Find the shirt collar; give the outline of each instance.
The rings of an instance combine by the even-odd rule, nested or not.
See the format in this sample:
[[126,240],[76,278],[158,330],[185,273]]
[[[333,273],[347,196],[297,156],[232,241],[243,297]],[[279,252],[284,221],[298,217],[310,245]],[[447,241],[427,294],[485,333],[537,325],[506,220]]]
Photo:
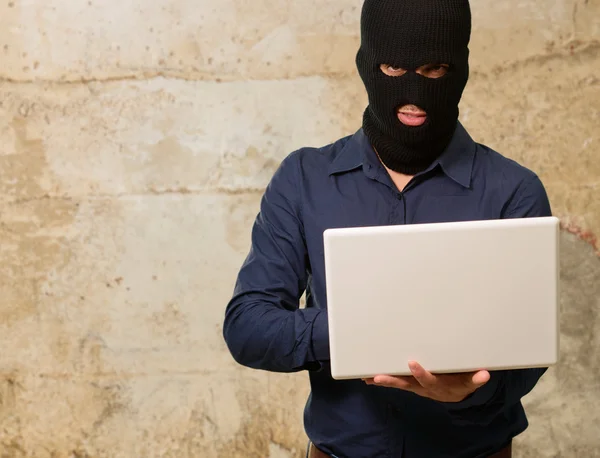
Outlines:
[[[450,143],[440,156],[423,174],[439,165],[446,175],[465,188],[469,188],[471,184],[473,165],[475,156],[476,144],[459,121]],[[362,166],[366,168],[381,167],[374,151],[362,129],[359,129],[346,143],[340,152],[329,165],[329,174],[349,172]]]
[[342,149],[329,165],[329,174],[344,173],[359,168],[363,163],[365,151],[366,153],[365,147],[370,147],[366,141],[366,137],[361,128],[355,134],[351,136],[345,144]]
[[466,188],[470,188],[472,179],[473,167],[477,145],[459,121],[454,135],[446,149],[433,165],[439,163],[444,173],[456,182]]

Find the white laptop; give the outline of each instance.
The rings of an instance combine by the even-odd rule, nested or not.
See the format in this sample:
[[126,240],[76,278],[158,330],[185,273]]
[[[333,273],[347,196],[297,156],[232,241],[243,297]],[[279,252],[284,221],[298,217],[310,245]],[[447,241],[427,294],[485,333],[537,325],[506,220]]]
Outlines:
[[336,379],[368,378],[377,375],[409,375],[408,362],[414,359],[432,373],[448,373],[552,366],[557,363],[559,340],[559,220],[554,217],[494,220],[371,227],[329,229],[324,232],[325,265],[332,376]]

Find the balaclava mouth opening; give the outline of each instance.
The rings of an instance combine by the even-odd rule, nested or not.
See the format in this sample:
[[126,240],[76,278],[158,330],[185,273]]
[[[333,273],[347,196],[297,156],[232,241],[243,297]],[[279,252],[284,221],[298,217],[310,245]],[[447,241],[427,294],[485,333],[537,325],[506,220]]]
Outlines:
[[[412,176],[426,169],[442,153],[449,143],[456,128],[459,114],[458,106],[469,76],[468,49],[471,32],[471,14],[468,0],[365,0],[361,16],[361,45],[356,57],[357,68],[367,91],[369,102],[363,116],[363,129],[382,161],[389,169]],[[399,107],[409,104],[415,105],[426,112],[427,118],[423,125],[416,127],[403,125],[396,114]],[[417,73],[416,69],[429,64],[449,64],[449,71],[441,78],[428,78]],[[388,76],[379,68],[382,64],[407,70],[403,76]]]

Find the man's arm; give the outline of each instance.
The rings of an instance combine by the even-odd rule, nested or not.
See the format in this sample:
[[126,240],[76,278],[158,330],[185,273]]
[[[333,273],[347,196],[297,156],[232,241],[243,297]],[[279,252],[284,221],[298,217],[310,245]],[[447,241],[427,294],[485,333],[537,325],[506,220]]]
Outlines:
[[293,154],[284,160],[268,185],[261,201],[260,211],[253,226],[250,251],[238,275],[233,297],[226,308],[223,332],[224,338],[233,357],[239,363],[248,367],[276,372],[295,372],[307,369],[319,369],[322,361],[329,360],[328,328],[326,311],[312,308],[299,309],[299,300],[307,285],[309,263],[304,236],[301,209],[298,203],[300,178],[298,158]]
[[[457,422],[471,424],[488,424],[503,410],[516,404],[533,389],[548,368],[531,369],[513,370],[490,372],[491,378],[487,383],[461,402],[450,404],[446,404],[449,411],[457,416]],[[502,218],[506,219],[513,218],[538,217],[552,216],[551,208],[545,188],[538,177],[534,176],[522,184],[503,210]]]

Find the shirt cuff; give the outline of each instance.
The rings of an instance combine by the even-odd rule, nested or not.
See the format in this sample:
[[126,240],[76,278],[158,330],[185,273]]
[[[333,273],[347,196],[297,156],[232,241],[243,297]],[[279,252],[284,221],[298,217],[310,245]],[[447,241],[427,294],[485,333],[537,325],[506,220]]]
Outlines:
[[316,314],[313,320],[312,333],[312,349],[315,360],[321,363],[330,360],[329,332],[328,331],[328,315],[326,310],[321,309]]

